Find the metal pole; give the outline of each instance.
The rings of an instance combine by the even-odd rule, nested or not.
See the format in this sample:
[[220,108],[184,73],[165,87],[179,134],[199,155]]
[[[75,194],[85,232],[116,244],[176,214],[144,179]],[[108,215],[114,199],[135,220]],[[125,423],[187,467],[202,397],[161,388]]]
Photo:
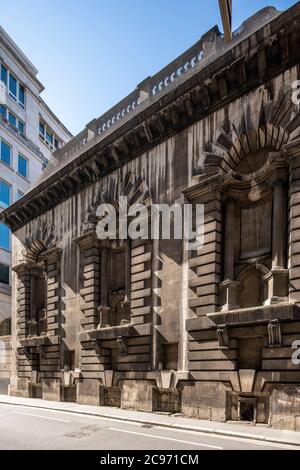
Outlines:
[[230,42],[232,38],[232,0],[219,0],[219,4],[221,13],[222,20],[224,31],[225,42]]

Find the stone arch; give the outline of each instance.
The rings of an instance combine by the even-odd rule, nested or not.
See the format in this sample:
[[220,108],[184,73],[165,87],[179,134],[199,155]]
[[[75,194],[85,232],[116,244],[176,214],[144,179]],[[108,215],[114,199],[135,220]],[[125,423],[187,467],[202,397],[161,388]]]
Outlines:
[[0,337],[5,336],[11,335],[11,318],[6,318],[0,321]]
[[24,247],[22,254],[23,262],[31,264],[37,263],[39,255],[44,251],[54,247],[56,238],[55,232],[55,228],[53,224],[50,225],[45,222],[38,224],[36,228],[28,235],[27,234],[22,243]]
[[257,263],[249,265],[240,272],[237,277],[237,281],[239,282],[240,290],[240,299],[239,303],[241,308],[247,308],[252,307],[259,306],[263,305],[267,297],[267,287],[266,282],[264,278],[268,273],[269,271],[266,266]]
[[[209,173],[215,173],[224,174],[236,172],[243,161],[248,158],[249,160],[249,174],[253,173],[263,166],[266,162],[266,152],[278,152],[282,150],[285,144],[289,142],[293,133],[300,125],[300,114],[298,109],[298,105],[294,104],[291,98],[292,92],[291,88],[283,86],[280,90],[276,100],[265,101],[262,97],[258,111],[250,101],[247,102],[240,116],[237,124],[232,122],[224,121],[223,125],[218,129],[215,139],[206,143],[205,147],[202,152],[202,157],[204,154],[204,163],[200,168],[199,164],[194,171],[195,174]],[[251,165],[253,160],[252,155],[261,155],[262,159],[261,164],[258,161],[252,170]]]
[[120,176],[117,180],[112,180],[108,189],[105,192],[102,187],[97,194],[93,203],[89,205],[86,220],[83,228],[84,232],[96,229],[96,226],[98,221],[96,213],[99,205],[104,203],[108,203],[113,205],[118,212],[119,210],[119,200],[120,196],[127,196],[128,207],[136,203],[138,203],[147,206],[151,204],[152,198],[147,184],[143,178],[136,176],[133,172],[128,172],[123,180]]

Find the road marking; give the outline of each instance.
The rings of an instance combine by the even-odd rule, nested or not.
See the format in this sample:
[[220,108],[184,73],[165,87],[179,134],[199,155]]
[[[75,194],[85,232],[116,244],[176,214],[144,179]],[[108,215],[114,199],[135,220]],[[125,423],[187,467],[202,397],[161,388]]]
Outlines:
[[190,445],[194,445],[203,447],[212,448],[218,450],[223,450],[223,448],[217,446],[188,441],[162,436],[157,436],[150,434],[136,432],[114,428],[109,428],[109,430],[119,432],[130,434],[132,434],[140,436],[153,438],[158,439],[173,441],[182,443]]
[[[259,446],[281,448],[291,448],[291,450],[299,450],[299,446],[293,445],[292,444],[276,443],[270,441],[258,440],[254,438],[252,439],[240,437],[233,436],[227,435],[229,436],[219,434],[211,433],[207,433],[189,430],[182,429],[168,428],[168,430],[176,433],[180,433],[185,432],[183,433],[190,434],[194,435],[196,434],[205,437],[212,437],[216,439],[231,441],[236,441],[241,442],[245,444],[257,445]],[[157,429],[165,430],[167,428],[160,426],[155,426],[156,430]]]
[[38,415],[27,413],[26,413],[15,411],[12,412],[15,414],[23,415],[27,416],[31,416],[36,418],[40,418],[50,420],[63,422],[68,423],[70,423],[70,421],[56,418],[52,418],[44,416]]

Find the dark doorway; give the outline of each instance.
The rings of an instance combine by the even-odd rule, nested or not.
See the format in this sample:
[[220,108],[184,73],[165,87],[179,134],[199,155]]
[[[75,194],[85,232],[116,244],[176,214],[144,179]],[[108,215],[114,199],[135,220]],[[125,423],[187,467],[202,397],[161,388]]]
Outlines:
[[240,407],[240,419],[241,421],[252,422],[254,421],[254,405],[253,403],[245,402],[241,402]]

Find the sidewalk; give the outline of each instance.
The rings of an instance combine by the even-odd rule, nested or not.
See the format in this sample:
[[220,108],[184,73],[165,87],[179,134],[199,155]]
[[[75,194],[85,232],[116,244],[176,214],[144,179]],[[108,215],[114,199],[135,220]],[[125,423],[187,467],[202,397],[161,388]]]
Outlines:
[[38,399],[33,399],[5,396],[7,395],[0,395],[0,404],[7,404],[68,412],[105,418],[112,418],[118,420],[155,426],[166,427],[182,430],[187,430],[231,437],[236,437],[274,443],[285,444],[300,446],[300,432],[286,431],[269,428],[265,426],[253,426],[248,424],[222,423],[200,420],[176,416],[172,416],[161,414],[124,410],[118,408],[106,407],[101,407],[62,402],[55,402]]

